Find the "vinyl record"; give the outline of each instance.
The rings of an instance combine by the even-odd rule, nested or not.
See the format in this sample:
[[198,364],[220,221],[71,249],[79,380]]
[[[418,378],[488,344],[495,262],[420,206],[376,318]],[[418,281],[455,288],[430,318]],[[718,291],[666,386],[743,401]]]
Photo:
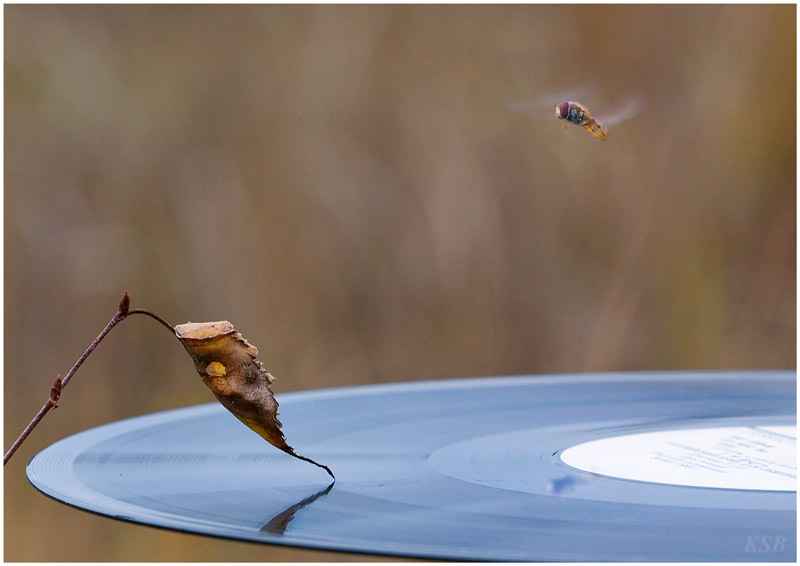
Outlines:
[[42,450],[28,465],[29,481],[46,495],[82,509],[138,523],[215,536],[320,549],[455,560],[572,561],[794,561],[796,557],[796,375],[793,371],[634,373],[484,378],[355,387],[278,395],[284,433],[297,451],[331,467],[338,480],[333,485],[324,470],[293,458],[269,445],[217,404],[197,406],[125,420],[79,433]]

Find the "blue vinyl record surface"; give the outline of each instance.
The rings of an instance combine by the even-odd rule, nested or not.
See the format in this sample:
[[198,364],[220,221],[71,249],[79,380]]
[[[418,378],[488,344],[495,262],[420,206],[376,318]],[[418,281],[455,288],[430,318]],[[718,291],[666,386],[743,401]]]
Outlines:
[[338,479],[333,485],[324,470],[294,458],[269,445],[216,403],[158,413],[109,424],[71,436],[43,450],[27,466],[28,479],[43,493],[69,505],[119,519],[200,534],[320,549],[454,560],[543,561],[796,561],[796,372],[789,371],[582,374],[464,379],[344,388],[277,395],[284,434],[298,452],[330,467]]

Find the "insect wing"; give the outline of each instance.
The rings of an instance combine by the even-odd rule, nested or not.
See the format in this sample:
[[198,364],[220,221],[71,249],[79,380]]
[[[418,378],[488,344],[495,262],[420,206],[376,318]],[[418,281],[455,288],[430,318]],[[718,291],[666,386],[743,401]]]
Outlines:
[[551,120],[554,116],[553,107],[561,101],[569,101],[580,100],[584,102],[590,99],[595,89],[590,86],[584,86],[540,95],[533,99],[511,102],[506,105],[509,109],[526,114],[534,117]]
[[611,127],[622,123],[634,117],[639,114],[644,106],[644,96],[640,94],[630,96],[626,99],[613,110],[597,116],[596,119],[606,127]]

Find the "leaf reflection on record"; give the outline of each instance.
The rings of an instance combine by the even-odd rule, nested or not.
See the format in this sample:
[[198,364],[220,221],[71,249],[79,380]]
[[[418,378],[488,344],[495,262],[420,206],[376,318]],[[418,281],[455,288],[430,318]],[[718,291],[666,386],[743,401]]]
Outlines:
[[330,492],[336,482],[332,482],[324,489],[314,494],[287,508],[273,517],[261,527],[260,531],[266,533],[277,535],[284,535],[289,523],[293,520],[296,513]]

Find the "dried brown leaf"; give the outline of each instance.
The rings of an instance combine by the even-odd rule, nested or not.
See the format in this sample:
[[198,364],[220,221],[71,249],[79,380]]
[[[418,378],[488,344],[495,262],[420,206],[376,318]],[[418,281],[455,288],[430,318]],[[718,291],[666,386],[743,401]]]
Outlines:
[[291,455],[314,464],[324,469],[335,479],[329,468],[295,452],[293,448],[287,444],[278,419],[278,406],[269,384],[275,379],[257,358],[258,350],[244,339],[228,320],[204,323],[188,323],[175,326],[175,333],[192,358],[203,381],[215,395],[219,402],[245,424],[273,445]]

